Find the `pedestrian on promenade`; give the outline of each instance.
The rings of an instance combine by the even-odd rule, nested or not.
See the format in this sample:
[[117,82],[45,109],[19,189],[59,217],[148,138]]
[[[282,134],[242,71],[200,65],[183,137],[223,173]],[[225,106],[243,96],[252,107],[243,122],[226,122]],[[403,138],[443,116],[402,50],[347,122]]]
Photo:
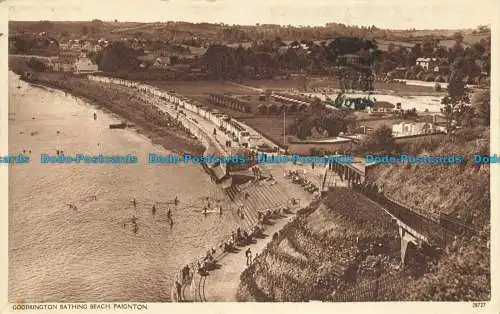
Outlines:
[[246,264],[247,266],[251,264],[252,258],[252,254],[250,248],[248,248],[245,253],[246,257]]
[[182,299],[182,287],[181,282],[180,284],[178,280],[176,280],[175,283],[175,285],[178,297],[178,301],[180,302],[184,301]]
[[152,209],[152,214],[155,215],[156,213],[156,209],[155,204],[153,204]]

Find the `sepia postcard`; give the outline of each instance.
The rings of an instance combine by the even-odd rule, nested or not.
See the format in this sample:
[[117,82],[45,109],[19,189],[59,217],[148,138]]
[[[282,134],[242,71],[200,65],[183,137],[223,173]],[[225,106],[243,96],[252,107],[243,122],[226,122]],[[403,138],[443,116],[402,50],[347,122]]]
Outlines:
[[318,0],[146,0],[140,1],[14,0],[0,2],[1,10],[1,138],[0,167],[2,200],[0,313],[131,312],[292,312],[427,313],[500,313],[498,294],[498,213],[499,114],[499,6],[496,1]]

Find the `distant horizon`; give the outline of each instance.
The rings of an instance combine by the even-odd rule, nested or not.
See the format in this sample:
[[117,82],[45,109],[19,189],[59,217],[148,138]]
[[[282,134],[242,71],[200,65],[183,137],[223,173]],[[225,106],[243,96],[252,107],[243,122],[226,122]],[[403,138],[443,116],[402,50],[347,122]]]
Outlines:
[[41,16],[50,21],[68,21],[81,22],[95,20],[146,23],[165,23],[169,21],[182,21],[192,23],[206,23],[248,26],[253,26],[257,23],[301,27],[324,27],[326,23],[336,23],[369,27],[373,25],[380,29],[395,30],[450,30],[473,29],[480,25],[489,25],[493,22],[494,0],[480,0],[458,3],[452,0],[386,0],[375,3],[369,0],[309,0],[305,2],[281,0],[255,0],[248,2],[241,0],[142,0],[138,9],[135,1],[119,0],[108,0],[104,2],[96,0],[88,0],[83,4],[78,0],[47,0],[39,4],[34,0],[11,0],[9,8],[9,21],[39,21]]
[[17,22],[21,23],[25,22],[29,23],[46,21],[56,23],[90,23],[94,20],[99,20],[106,23],[127,23],[150,24],[186,23],[191,24],[206,24],[217,25],[224,24],[225,26],[248,27],[254,27],[258,24],[261,26],[266,25],[276,25],[284,28],[288,26],[295,28],[310,28],[327,27],[327,24],[331,23],[342,24],[348,27],[366,27],[375,26],[378,30],[401,31],[458,31],[469,30],[471,31],[476,29],[480,26],[487,26],[491,29],[491,24],[480,24],[475,27],[455,28],[408,28],[404,29],[396,28],[383,28],[376,25],[370,25],[348,24],[333,21],[320,25],[298,25],[265,23],[244,24],[232,24],[220,22],[215,22],[203,21],[195,22],[184,20],[153,21],[139,21],[127,20],[119,21],[98,19],[97,17],[89,20],[13,20],[11,19],[7,22]]

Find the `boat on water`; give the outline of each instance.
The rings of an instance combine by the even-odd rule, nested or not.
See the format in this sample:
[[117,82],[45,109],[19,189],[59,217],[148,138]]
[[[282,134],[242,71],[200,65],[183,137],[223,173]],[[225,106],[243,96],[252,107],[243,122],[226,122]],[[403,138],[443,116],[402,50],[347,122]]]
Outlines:
[[123,129],[127,127],[127,123],[121,122],[123,123],[111,124],[110,123],[109,128],[112,129]]

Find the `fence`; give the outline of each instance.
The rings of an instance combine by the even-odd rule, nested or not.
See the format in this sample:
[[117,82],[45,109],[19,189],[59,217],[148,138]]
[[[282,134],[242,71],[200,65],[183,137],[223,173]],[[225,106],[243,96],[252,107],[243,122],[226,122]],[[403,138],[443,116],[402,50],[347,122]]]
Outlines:
[[387,210],[392,216],[417,232],[422,236],[426,238],[426,242],[431,245],[436,245],[441,247],[445,247],[453,240],[453,234],[449,231],[442,227],[439,223],[417,213],[398,203],[394,202],[381,193],[377,191],[358,185],[353,185],[353,189],[359,192],[375,202]]
[[334,294],[332,296],[332,301],[337,302],[346,302],[381,301],[393,299],[394,292],[402,290],[408,283],[405,273],[399,273],[395,275],[386,275],[372,281],[364,283],[354,288]]
[[470,236],[479,234],[479,231],[472,225],[464,222],[447,214],[441,213],[439,218],[440,220],[440,224],[444,227],[456,233],[463,234]]

